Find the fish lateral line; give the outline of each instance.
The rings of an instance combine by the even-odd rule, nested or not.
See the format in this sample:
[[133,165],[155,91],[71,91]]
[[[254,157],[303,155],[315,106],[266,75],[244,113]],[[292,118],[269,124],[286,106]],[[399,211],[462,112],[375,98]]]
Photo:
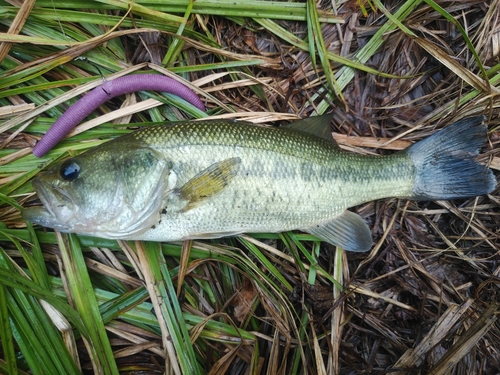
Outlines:
[[[221,120],[210,120],[147,128],[116,139],[78,156],[80,167],[78,177],[68,172],[68,181],[63,181],[56,168],[51,174],[42,171],[35,179],[34,187],[47,209],[25,209],[23,216],[31,222],[59,229],[64,228],[56,216],[80,220],[72,210],[79,213],[81,220],[91,216],[101,221],[100,227],[76,232],[111,238],[157,241],[178,241],[187,239],[214,238],[240,233],[277,232],[299,229],[315,236],[322,241],[355,252],[369,251],[372,245],[371,231],[363,218],[348,208],[373,200],[393,197],[420,200],[461,199],[491,193],[498,183],[491,169],[478,163],[476,158],[487,137],[487,129],[482,116],[462,119],[405,149],[389,156],[372,157],[345,152],[318,135],[319,123],[325,130],[329,118],[317,119],[311,131],[303,131],[297,126],[282,130]],[[123,207],[124,217],[112,217],[111,224],[121,224],[119,231],[102,220],[110,214],[105,208],[114,206],[102,201],[106,195],[115,203],[121,200],[108,192],[121,183],[125,184],[117,191],[126,190],[123,201],[131,207]],[[72,201],[64,200],[60,191],[50,191],[56,186],[67,189]],[[72,224],[69,228],[88,228],[79,224]],[[138,143],[144,146],[135,150],[131,146]],[[51,179],[59,179],[56,185]]]

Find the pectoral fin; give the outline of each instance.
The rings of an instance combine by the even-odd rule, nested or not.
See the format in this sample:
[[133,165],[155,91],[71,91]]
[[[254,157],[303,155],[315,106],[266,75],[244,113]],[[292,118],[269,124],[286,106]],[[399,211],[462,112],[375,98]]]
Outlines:
[[345,211],[344,213],[327,223],[321,224],[310,228],[304,229],[304,231],[314,235],[320,239],[333,245],[338,246],[348,251],[363,252],[370,250],[372,243],[371,233],[366,223],[359,215],[349,211]]
[[183,210],[185,212],[199,205],[204,200],[222,191],[227,186],[237,173],[241,163],[241,159],[237,157],[235,158],[230,158],[213,164],[196,175],[180,188],[179,195],[182,200],[188,201]]

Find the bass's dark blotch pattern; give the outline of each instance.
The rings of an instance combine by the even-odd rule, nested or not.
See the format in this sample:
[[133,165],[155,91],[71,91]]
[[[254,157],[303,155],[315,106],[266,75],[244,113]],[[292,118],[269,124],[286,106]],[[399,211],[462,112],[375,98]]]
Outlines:
[[491,171],[474,160],[478,149],[486,140],[486,129],[480,117],[464,120],[447,128],[399,153],[387,156],[369,156],[344,152],[320,127],[329,127],[330,117],[323,117],[316,121],[304,120],[284,129],[227,120],[210,120],[195,122],[182,122],[147,128],[115,139],[77,157],[82,169],[75,181],[61,181],[58,173],[41,173],[34,181],[35,188],[47,210],[26,211],[25,217],[34,222],[64,231],[82,233],[109,238],[160,241],[176,241],[188,239],[215,238],[250,232],[278,232],[298,229],[313,234],[322,240],[351,251],[368,251],[372,245],[370,229],[361,217],[346,209],[368,201],[390,197],[406,197],[412,199],[444,199],[473,196],[487,193],[495,187],[496,181]]

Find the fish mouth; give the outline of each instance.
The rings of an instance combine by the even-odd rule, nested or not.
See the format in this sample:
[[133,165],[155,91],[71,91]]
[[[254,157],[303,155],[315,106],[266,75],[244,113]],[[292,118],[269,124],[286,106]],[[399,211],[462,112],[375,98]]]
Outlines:
[[35,191],[43,205],[24,209],[22,215],[24,219],[35,224],[56,229],[65,232],[70,231],[72,226],[68,224],[76,215],[76,206],[70,196],[63,190],[55,186],[48,186],[38,178],[35,178],[32,183]]

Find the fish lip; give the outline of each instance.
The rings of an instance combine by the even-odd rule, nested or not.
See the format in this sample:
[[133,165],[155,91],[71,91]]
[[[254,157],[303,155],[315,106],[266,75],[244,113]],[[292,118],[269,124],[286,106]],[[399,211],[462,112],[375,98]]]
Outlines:
[[[56,213],[49,202],[51,195],[49,192],[53,189],[37,177],[32,182],[34,189],[43,205],[30,207],[26,208],[22,210],[22,216],[26,221],[63,232],[72,232],[72,225],[66,220],[61,220],[61,216]],[[69,198],[67,194],[63,194],[59,188],[55,193],[56,199],[63,196],[67,199]]]
[[[75,207],[74,201],[69,194],[62,189],[58,187],[53,185],[49,187],[45,186],[48,185],[42,181],[38,176],[32,182],[34,189],[43,205],[44,209],[62,226],[66,225],[69,220],[75,216],[74,210],[72,211],[72,215],[63,219],[54,209],[54,207],[60,207],[67,206],[67,204],[60,204],[66,202],[71,203],[72,206]],[[57,200],[57,205],[50,204],[50,198],[54,196]],[[52,195],[48,193],[49,189],[53,191]]]
[[56,216],[50,204],[49,203],[49,199],[46,188],[45,188],[44,184],[40,179],[39,177],[35,177],[37,178],[33,179],[32,184],[37,195],[42,203],[45,210],[49,212],[52,216],[56,217]]

